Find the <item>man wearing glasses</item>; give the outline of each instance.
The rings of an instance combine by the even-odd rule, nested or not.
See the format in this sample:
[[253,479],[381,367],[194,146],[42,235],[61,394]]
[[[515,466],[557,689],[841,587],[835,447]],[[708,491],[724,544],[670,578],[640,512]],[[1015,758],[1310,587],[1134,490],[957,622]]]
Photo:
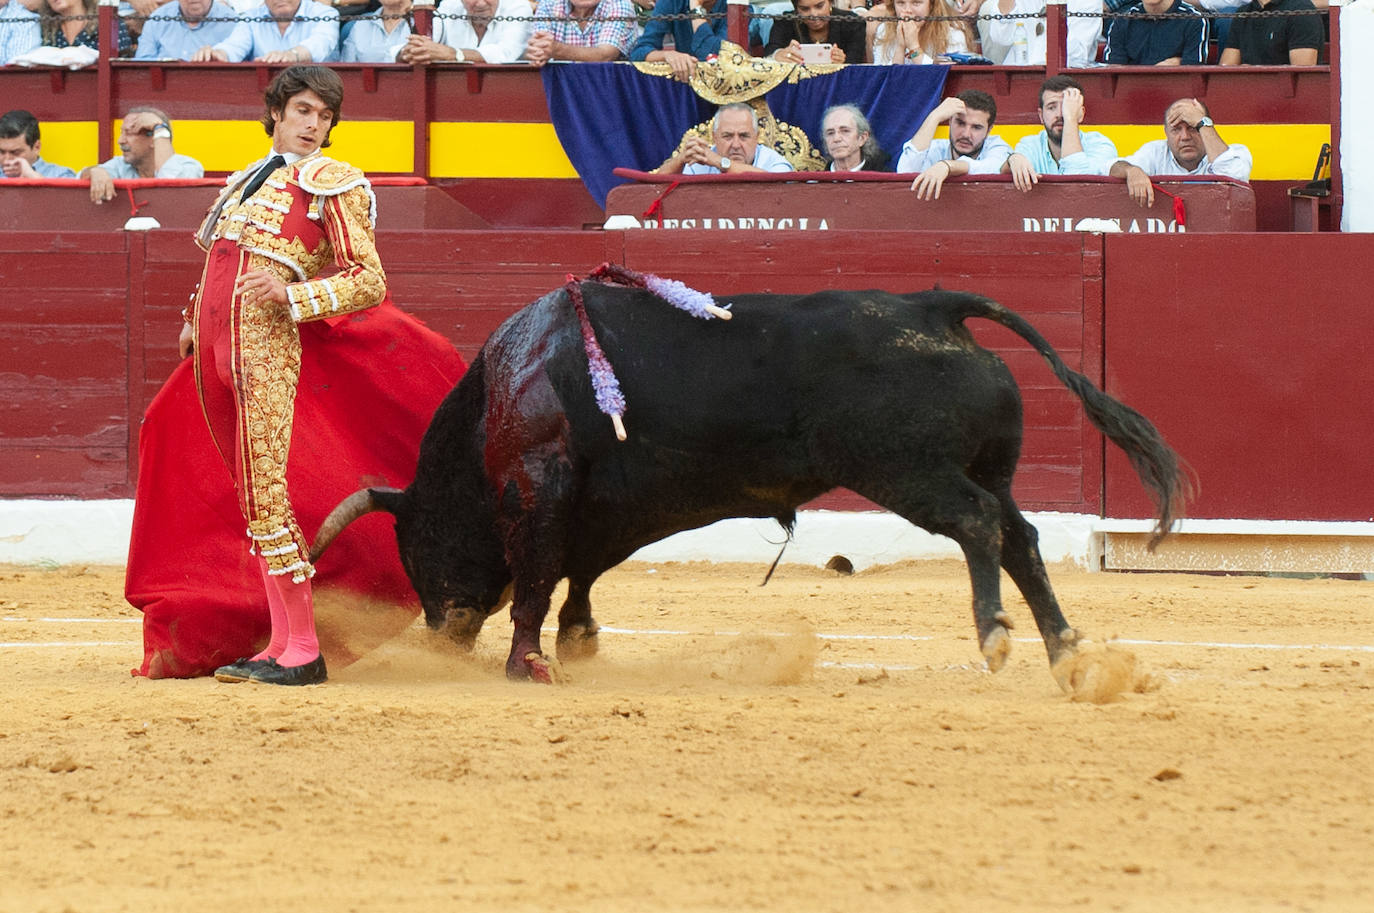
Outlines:
[[124,118],[119,144],[123,154],[98,165],[86,167],[77,176],[90,179],[90,199],[97,204],[113,199],[115,193],[114,180],[140,178],[200,178],[205,174],[202,165],[192,157],[175,153],[172,142],[172,132],[167,114],[155,108],[143,106],[131,108]]

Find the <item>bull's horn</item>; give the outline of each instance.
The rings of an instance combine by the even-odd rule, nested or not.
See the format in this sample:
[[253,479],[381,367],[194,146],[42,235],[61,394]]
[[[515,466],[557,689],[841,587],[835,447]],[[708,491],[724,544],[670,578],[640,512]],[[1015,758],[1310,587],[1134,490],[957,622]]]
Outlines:
[[[321,525],[311,549],[310,557],[312,562],[317,561],[334,539],[351,523],[366,514],[384,509],[374,496],[374,489],[362,489],[347,497],[331,511]],[[396,489],[376,489],[377,493],[396,494],[401,492]]]

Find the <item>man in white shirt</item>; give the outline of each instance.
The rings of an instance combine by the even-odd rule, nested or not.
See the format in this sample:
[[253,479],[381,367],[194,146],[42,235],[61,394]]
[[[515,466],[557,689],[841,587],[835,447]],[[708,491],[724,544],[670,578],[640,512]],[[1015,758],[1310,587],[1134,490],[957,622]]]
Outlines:
[[243,14],[228,38],[202,48],[191,59],[197,62],[217,61],[228,62],[256,61],[266,63],[318,63],[337,60],[340,30],[337,11],[331,6],[311,0],[264,0],[263,4]]
[[[983,54],[995,64],[1045,66],[1047,58],[1046,0],[985,0],[978,12],[978,28]],[[1067,0],[1067,64],[1071,69],[1094,66],[1102,31],[1102,0]],[[1016,16],[1004,19],[990,18],[998,16]]]
[[1164,124],[1166,139],[1147,142],[1134,154],[1113,164],[1108,172],[1111,176],[1125,178],[1127,194],[1142,207],[1153,206],[1154,194],[1149,175],[1188,175],[1217,174],[1248,182],[1253,163],[1251,151],[1242,144],[1227,144],[1220,136],[1204,104],[1195,98],[1184,98],[1173,102],[1165,112]]
[[[898,173],[919,172],[911,187],[920,199],[938,199],[944,181],[954,175],[999,173],[1011,150],[1007,142],[989,133],[996,120],[996,103],[992,96],[979,90],[968,90],[945,100],[928,115],[914,136],[905,144],[897,165]],[[949,139],[933,139],[936,128],[947,120],[949,124]]]
[[399,62],[415,64],[449,61],[500,64],[517,62],[524,53],[532,31],[531,8],[528,0],[442,0],[434,18],[434,37],[413,34],[397,56]]
[[155,178],[203,178],[203,168],[199,162],[188,156],[176,153],[173,147],[170,121],[165,113],[156,108],[140,106],[131,108],[123,119],[119,143],[122,154],[97,165],[84,168],[77,177],[90,179],[90,199],[98,205],[114,198],[115,192],[114,179]]
[[657,169],[662,173],[681,173],[687,175],[760,172],[786,172],[794,170],[791,164],[776,151],[758,143],[759,131],[756,114],[748,104],[732,103],[719,108],[712,120],[713,144],[709,145],[695,132],[689,133],[678,152]]

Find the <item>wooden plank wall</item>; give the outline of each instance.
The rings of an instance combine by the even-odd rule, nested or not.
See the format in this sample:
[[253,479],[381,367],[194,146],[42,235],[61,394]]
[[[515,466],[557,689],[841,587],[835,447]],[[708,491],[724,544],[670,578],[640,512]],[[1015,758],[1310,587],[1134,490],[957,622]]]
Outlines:
[[[606,260],[668,275],[728,297],[730,291],[804,292],[826,287],[910,291],[934,286],[982,291],[1026,313],[1070,364],[1101,380],[1100,238],[1073,235],[1039,236],[1034,250],[1011,244],[1003,236],[966,234],[953,239],[939,232],[784,233],[770,238],[731,232],[656,233],[524,231],[517,235],[488,231],[398,231],[377,236],[395,300],[453,341],[468,360],[489,334],[512,311],[561,284],[567,273],[583,275]],[[179,314],[199,277],[202,257],[182,229],[139,233],[0,233],[0,275],[20,277],[32,289],[30,305],[0,308],[5,354],[0,386],[6,405],[0,424],[0,497],[128,497],[137,475],[137,420],[175,363]],[[1017,494],[1026,507],[1095,512],[1100,500],[1100,443],[1076,403],[1023,341],[1001,328],[980,321],[973,331],[1007,360],[1022,386],[1028,430]],[[823,501],[821,506],[852,509],[869,506],[854,495]]]
[[[1374,402],[1369,383],[1374,362],[1374,318],[1364,266],[1374,260],[1374,234],[1259,235],[1187,237],[1112,236],[1107,239],[1106,334],[1107,389],[1147,414],[1196,470],[1201,489],[1188,514],[1197,518],[1374,521]],[[1107,452],[1106,506],[1109,517],[1149,517],[1151,508],[1126,461],[1115,451]],[[1196,263],[1211,264],[1198,274]]]

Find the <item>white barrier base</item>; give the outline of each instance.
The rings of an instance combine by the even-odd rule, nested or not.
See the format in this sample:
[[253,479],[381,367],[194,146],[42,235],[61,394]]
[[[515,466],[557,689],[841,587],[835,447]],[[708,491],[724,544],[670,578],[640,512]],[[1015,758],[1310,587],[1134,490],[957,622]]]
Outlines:
[[[1108,569],[1265,572],[1374,573],[1374,522],[1335,522],[1184,519],[1158,553],[1145,553],[1143,544],[1151,525],[1150,521],[1105,519],[1090,515],[1046,512],[1026,514],[1039,531],[1041,552],[1047,563],[1068,561],[1090,570]],[[125,564],[133,509],[132,500],[0,500],[0,564]],[[799,511],[794,537],[782,555],[782,563],[822,566],[835,554],[847,557],[856,569],[908,560],[963,557],[952,540],[924,532],[890,512]],[[734,519],[678,534],[639,550],[631,559],[650,562],[695,561],[772,563],[786,536],[774,520]]]
[[[124,564],[127,554],[133,507],[132,500],[0,500],[0,564]],[[794,537],[782,557],[783,563],[822,565],[833,555],[845,555],[857,569],[906,560],[932,558],[963,558],[953,541],[924,532],[892,514],[879,512],[800,511]],[[638,551],[632,559],[646,561],[716,561],[773,562],[785,537],[779,525],[771,520],[733,519],[672,536]],[[1042,513],[1027,515],[1040,531],[1042,552],[1047,562],[1068,560],[1096,569],[1100,553],[1094,528],[1099,518],[1083,514]]]

